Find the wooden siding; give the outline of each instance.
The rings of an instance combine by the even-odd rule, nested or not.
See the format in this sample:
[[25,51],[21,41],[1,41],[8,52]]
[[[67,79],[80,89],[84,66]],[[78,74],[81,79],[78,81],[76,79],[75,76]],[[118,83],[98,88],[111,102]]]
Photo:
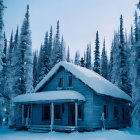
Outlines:
[[[111,97],[103,96],[96,94],[94,90],[91,89],[81,81],[74,76],[72,75],[72,87],[68,87],[68,76],[70,76],[72,74],[63,68],[60,68],[58,72],[55,74],[53,78],[51,78],[49,82],[40,89],[39,90],[38,92],[50,91],[55,90],[62,90],[69,89],[74,90],[80,93],[85,97],[86,101],[84,104],[84,119],[82,120],[78,120],[78,126],[87,126],[90,128],[100,128],[102,127],[101,122],[101,117],[102,113],[104,110],[104,105],[108,105],[108,119],[106,122],[106,127],[109,128],[118,128],[125,127],[127,123],[127,117],[123,122],[122,115],[122,108],[126,109],[125,110],[129,107],[128,106],[124,101],[125,100],[118,99]],[[118,108],[118,118],[114,118],[114,106],[117,106]],[[63,86],[61,89],[59,88],[58,87],[59,78],[63,78]],[[66,121],[67,115],[66,117],[65,115],[64,124]]]

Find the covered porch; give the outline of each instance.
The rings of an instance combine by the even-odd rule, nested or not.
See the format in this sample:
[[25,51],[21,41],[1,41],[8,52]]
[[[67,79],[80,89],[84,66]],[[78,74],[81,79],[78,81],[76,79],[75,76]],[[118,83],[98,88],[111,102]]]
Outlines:
[[77,92],[70,90],[63,90],[58,91],[53,91],[37,93],[27,94],[18,96],[13,99],[14,104],[22,105],[22,126],[26,126],[29,130],[29,131],[36,132],[58,131],[74,131],[82,128],[79,124],[78,122],[83,121],[84,117],[84,112],[83,114],[85,100],[84,96]]

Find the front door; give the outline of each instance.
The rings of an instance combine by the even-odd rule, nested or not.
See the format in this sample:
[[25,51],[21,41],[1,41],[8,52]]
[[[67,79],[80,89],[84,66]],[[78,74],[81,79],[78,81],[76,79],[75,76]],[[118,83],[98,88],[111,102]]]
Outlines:
[[68,116],[68,123],[70,126],[74,126],[75,124],[75,104],[73,103],[69,103],[69,107]]

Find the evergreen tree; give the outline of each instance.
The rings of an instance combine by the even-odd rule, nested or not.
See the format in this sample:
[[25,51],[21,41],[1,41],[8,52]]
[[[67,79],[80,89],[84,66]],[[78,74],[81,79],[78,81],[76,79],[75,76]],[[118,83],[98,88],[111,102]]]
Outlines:
[[91,69],[91,43],[87,45],[86,58],[85,56],[86,60],[85,58],[86,62],[86,67],[87,69]]
[[131,26],[131,32],[130,37],[130,41],[132,45],[134,44],[134,40],[133,31],[133,26]]
[[44,53],[43,56],[43,62],[44,62],[42,70],[43,77],[49,72],[50,68],[49,64],[50,66],[50,55],[51,51],[50,53],[51,50],[49,50],[49,45],[48,32],[46,32],[44,41],[43,52]]
[[[138,27],[139,27],[138,34],[138,41],[134,44],[133,49],[132,59],[133,59],[132,63],[133,67],[132,71],[133,77],[132,89],[133,105],[134,109],[133,110],[133,116],[138,119],[139,119],[140,114],[139,110],[140,102],[140,20],[139,18]],[[140,11],[140,1],[137,6],[137,7]]]
[[4,36],[3,29],[4,28],[3,15],[4,9],[3,0],[0,0],[0,72],[1,72],[3,65],[2,59],[4,56],[3,52],[4,44],[4,37],[3,34]]
[[139,41],[138,40],[138,15],[136,10],[135,12],[135,42]]
[[114,41],[112,41],[110,55],[110,59],[108,67],[108,79],[111,83],[112,76],[113,62],[113,53],[114,45]]
[[66,58],[67,62],[70,62],[70,52],[69,47],[68,45],[67,56],[67,60]]
[[13,84],[13,77],[14,79],[13,74],[13,60],[12,62],[13,58],[13,46],[14,48],[13,43],[13,31],[12,31],[9,44],[8,51],[6,55],[8,55],[6,57],[7,61],[6,59],[7,63],[7,70],[6,68],[7,72],[6,70],[7,76],[7,84],[9,96],[10,97],[12,98],[12,94],[13,94],[12,90]]
[[37,57],[37,51],[34,52],[33,63],[33,87],[35,88],[37,84],[38,78],[38,70],[37,72],[38,68],[38,64],[37,66],[38,62]]
[[108,79],[108,63],[107,54],[105,48],[105,38],[104,40],[102,52],[101,59],[101,74],[104,78]]
[[80,55],[78,49],[75,54],[75,59],[74,64],[76,65],[80,65]]
[[13,88],[14,96],[18,95],[20,92],[19,93],[20,89],[19,80],[21,78],[19,74],[20,73],[19,70],[19,57],[20,59],[19,50],[19,45],[18,47],[19,43],[19,35],[18,26],[16,32],[14,39],[13,46],[13,69],[14,73],[13,76],[14,77],[13,84]]
[[27,9],[23,23],[21,29],[20,40],[19,44],[20,54],[21,55],[19,59],[20,67],[20,71],[21,79],[20,77],[21,89],[21,93],[19,94],[23,94],[28,93],[32,91],[33,81],[33,69],[32,54],[32,50],[31,46],[32,44],[31,39],[31,35],[29,19],[29,5],[27,5]]
[[60,47],[61,51],[60,53],[61,55],[61,61],[65,61],[66,57],[65,59],[65,45],[63,36],[62,35]]
[[53,37],[52,25],[50,29],[49,42],[49,69],[48,67],[49,71],[53,66],[53,62],[52,59],[53,61],[52,55],[52,51],[53,47],[52,49],[53,45],[53,40],[52,35]]
[[55,37],[55,42],[54,46],[55,50],[55,54],[54,65],[59,62],[61,61],[61,50],[60,46],[61,48],[60,43],[60,31],[59,27],[60,29],[59,24],[59,19],[57,22],[56,34]]
[[115,32],[114,35],[114,39],[111,50],[112,60],[112,62],[110,62],[112,66],[111,70],[112,68],[110,75],[111,73],[111,79],[110,79],[113,84],[118,85],[119,83],[119,77],[120,73],[119,60],[118,58],[120,58],[119,53],[119,46],[118,48],[119,44],[119,39],[120,41],[119,37],[119,33]]
[[98,32],[97,30],[96,36],[95,45],[94,58],[94,65],[93,70],[99,74],[100,74],[100,58],[99,45],[99,37]]
[[119,58],[118,56],[119,60],[119,66],[120,72],[118,86],[124,91],[128,94],[130,94],[130,91],[129,86],[130,88],[128,81],[128,75],[127,70],[128,68],[126,62],[127,64],[127,58],[125,48],[124,44],[125,45],[124,39],[123,26],[123,18],[121,14],[120,21],[120,37],[119,52]]
[[44,59],[43,61],[44,57],[44,52],[43,47],[44,47],[41,43],[41,45],[38,58],[38,79],[37,83],[38,83],[43,79],[44,75],[43,71],[42,71],[44,63]]

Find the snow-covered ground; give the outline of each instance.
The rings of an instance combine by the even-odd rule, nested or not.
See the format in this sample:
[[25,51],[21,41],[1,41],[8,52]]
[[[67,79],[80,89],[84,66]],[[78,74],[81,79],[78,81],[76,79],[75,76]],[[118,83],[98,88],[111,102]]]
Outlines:
[[26,131],[18,131],[10,130],[6,128],[0,128],[0,140],[140,140],[140,133],[138,132],[134,132],[134,131],[130,129],[114,130],[101,130],[93,132],[88,132],[80,133],[76,132],[70,133],[61,133],[57,132],[43,133],[33,133]]

